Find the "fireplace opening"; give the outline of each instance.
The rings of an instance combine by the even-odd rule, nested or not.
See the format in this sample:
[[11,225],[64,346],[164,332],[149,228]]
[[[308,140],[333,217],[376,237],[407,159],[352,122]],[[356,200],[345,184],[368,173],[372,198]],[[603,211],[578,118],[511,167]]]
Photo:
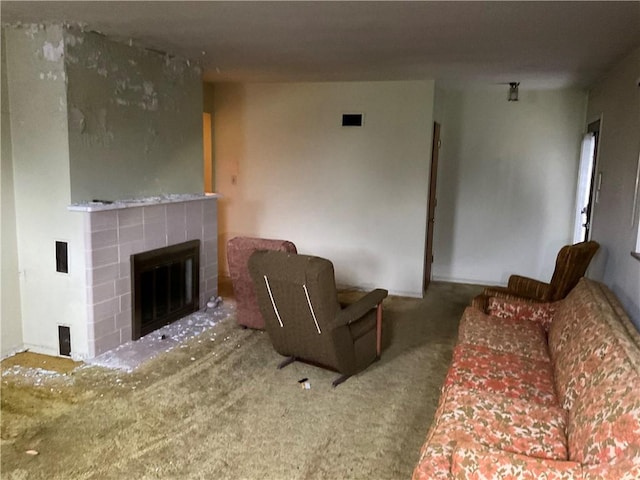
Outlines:
[[177,320],[199,309],[199,274],[200,240],[194,240],[175,245],[145,252],[131,256],[133,317],[132,338],[136,340],[153,331]]

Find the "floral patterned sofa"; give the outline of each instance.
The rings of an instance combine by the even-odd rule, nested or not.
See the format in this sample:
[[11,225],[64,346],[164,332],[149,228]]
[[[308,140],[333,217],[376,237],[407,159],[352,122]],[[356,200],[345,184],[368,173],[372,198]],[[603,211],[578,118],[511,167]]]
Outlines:
[[583,278],[566,298],[555,303],[539,304],[522,303],[496,298],[489,299],[489,315],[471,307],[464,311],[459,330],[459,338],[434,419],[413,475],[414,480],[437,479],[640,479],[640,336],[611,291],[602,284]]

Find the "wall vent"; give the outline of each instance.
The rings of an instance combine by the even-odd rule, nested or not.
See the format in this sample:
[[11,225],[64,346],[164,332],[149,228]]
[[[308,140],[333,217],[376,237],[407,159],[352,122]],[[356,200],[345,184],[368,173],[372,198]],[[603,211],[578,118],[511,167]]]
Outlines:
[[56,266],[56,271],[62,273],[69,273],[68,266],[68,247],[67,242],[60,241],[56,241],[55,244]]
[[58,325],[59,345],[59,354],[63,356],[71,356],[70,327]]
[[363,113],[350,113],[348,114],[342,114],[342,126],[351,127],[361,127],[363,124]]

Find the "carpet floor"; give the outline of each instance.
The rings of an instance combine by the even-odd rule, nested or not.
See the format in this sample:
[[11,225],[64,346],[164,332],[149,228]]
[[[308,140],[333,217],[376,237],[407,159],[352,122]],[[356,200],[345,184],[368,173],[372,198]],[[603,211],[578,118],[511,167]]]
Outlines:
[[[85,367],[47,378],[32,379],[3,373],[1,395],[1,477],[8,480],[39,479],[393,479],[410,478],[431,421],[450,359],[461,312],[480,288],[475,286],[432,282],[425,299],[390,297],[384,302],[384,350],[381,360],[334,389],[330,383],[338,374],[298,362],[278,371],[275,366],[283,359],[273,349],[265,332],[239,329],[231,317],[184,344],[145,363],[131,374],[98,367]],[[302,389],[297,380],[308,378],[310,389]]]

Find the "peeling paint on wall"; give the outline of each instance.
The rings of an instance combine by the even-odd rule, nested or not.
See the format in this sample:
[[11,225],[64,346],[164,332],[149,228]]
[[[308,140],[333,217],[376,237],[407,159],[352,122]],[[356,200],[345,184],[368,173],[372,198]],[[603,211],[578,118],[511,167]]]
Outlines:
[[78,44],[82,44],[84,41],[84,37],[80,36],[76,36],[72,34],[69,34],[65,36],[65,42],[66,44],[71,46],[75,46]]
[[63,57],[64,51],[64,47],[63,40],[59,40],[61,41],[56,45],[55,45],[50,42],[46,41],[43,46],[43,54],[45,59],[52,62],[57,62]]
[[86,124],[84,115],[81,110],[75,107],[71,107],[69,110],[69,125],[72,130],[80,133],[84,133],[85,131]]
[[123,198],[171,192],[202,192],[202,86],[200,68],[192,62],[138,47],[113,41],[102,35],[70,28],[64,31],[65,41],[64,62],[68,80],[69,126],[69,144],[71,161],[72,201],[81,201],[93,198]]
[[[45,29],[45,26],[42,24],[32,24],[24,26],[24,30],[25,34],[31,39],[34,39],[39,32]],[[21,23],[19,21],[18,23],[14,25],[14,27],[19,28],[23,27]]]
[[39,77],[42,80],[56,81],[59,79],[62,81],[66,81],[66,76],[64,71],[60,71],[56,72],[52,71],[48,71],[46,72],[40,72]]
[[87,109],[86,113],[76,106],[70,104],[69,109],[69,128],[70,134],[80,134],[84,146],[98,146],[107,147],[111,145],[114,140],[114,133],[108,129],[107,111],[104,107],[96,110],[91,109]]

